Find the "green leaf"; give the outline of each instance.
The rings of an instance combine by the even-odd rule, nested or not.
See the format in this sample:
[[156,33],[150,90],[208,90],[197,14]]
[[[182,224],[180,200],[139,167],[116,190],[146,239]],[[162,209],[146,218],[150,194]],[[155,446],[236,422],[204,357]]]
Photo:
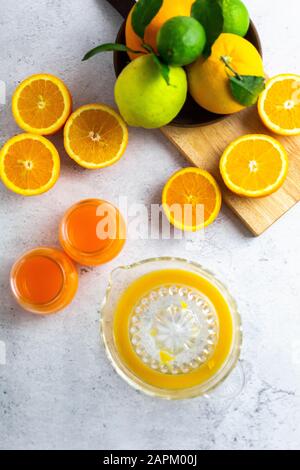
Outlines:
[[196,0],[192,7],[191,15],[202,24],[206,32],[207,37],[207,41],[204,53],[205,56],[209,56],[211,52],[211,48],[213,44],[222,32],[224,23],[222,8],[218,0]]
[[135,6],[133,11],[132,18],[132,25],[133,29],[138,36],[142,39],[144,39],[145,31],[147,26],[151,23],[152,19],[156,16],[160,9],[163,3],[163,0],[139,0]]
[[169,77],[170,71],[169,66],[161,61],[159,57],[155,54],[152,54],[153,59],[159,68],[159,70],[162,76],[168,85],[170,85],[170,81]]
[[232,76],[228,75],[228,80],[229,78],[231,92],[236,101],[245,106],[250,106],[255,104],[260,94],[265,88],[265,78],[260,76],[240,75],[233,67],[230,62],[231,62],[230,57],[226,56],[221,56],[220,59],[224,64],[227,69],[234,75]]
[[250,106],[254,105],[257,101],[260,94],[265,88],[265,77],[240,75],[238,79],[238,76],[230,77],[230,86],[233,97],[241,104],[244,106]]
[[87,53],[85,55],[82,60],[83,61],[87,60],[92,57],[99,53],[106,52],[116,51],[123,52],[128,52],[139,53],[143,54],[145,52],[141,51],[135,51],[122,44],[114,43],[107,43],[98,46],[94,48]]

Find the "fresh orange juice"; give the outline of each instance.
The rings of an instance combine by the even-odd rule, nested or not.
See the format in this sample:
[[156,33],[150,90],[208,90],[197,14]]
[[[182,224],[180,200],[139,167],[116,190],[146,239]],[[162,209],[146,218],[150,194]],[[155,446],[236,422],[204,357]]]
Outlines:
[[80,202],[69,209],[62,220],[60,227],[60,241],[63,248],[70,257],[81,264],[92,265],[97,265],[105,263],[109,261],[119,254],[125,242],[126,230],[125,223],[119,211],[111,204],[105,201],[95,199],[91,199]]
[[47,314],[56,312],[66,307],[72,300],[77,290],[78,282],[78,277],[77,272],[72,262],[64,252],[51,248],[38,248],[23,255],[15,264],[12,269],[11,276],[11,285],[12,291],[16,299],[22,307],[34,313]]
[[122,363],[139,380],[159,389],[179,390],[187,389],[207,383],[218,374],[228,360],[233,347],[234,327],[232,313],[226,299],[217,286],[205,277],[190,271],[181,269],[165,269],[153,271],[138,278],[125,290],[118,301],[114,315],[113,332],[115,345]]

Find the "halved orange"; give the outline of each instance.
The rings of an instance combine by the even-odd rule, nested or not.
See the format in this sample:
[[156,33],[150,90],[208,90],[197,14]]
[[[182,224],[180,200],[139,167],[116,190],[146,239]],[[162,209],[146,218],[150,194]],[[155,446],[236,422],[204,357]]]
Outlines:
[[276,134],[291,136],[300,134],[300,75],[290,74],[281,74],[283,75],[278,75],[269,80],[265,88],[258,101],[258,111],[261,118],[266,127]]
[[121,157],[125,151],[128,141],[128,130],[124,121],[118,113],[108,106],[101,104],[91,104],[80,107],[69,118],[64,129],[64,141],[65,149],[69,156],[81,166],[90,169],[97,169],[109,166],[117,162]]
[[18,86],[13,95],[12,102],[12,111],[17,124],[24,130],[30,133],[41,135],[48,135],[53,134],[62,128],[71,112],[72,102],[70,92],[64,83],[58,78],[49,74],[37,74],[29,77]]
[[24,196],[32,196],[41,194],[49,190],[56,182],[59,176],[60,168],[60,160],[58,152],[52,143],[44,137],[37,135],[24,133],[16,136],[6,142],[0,152],[0,176],[6,187],[14,192]]
[[286,177],[288,169],[288,160],[287,153],[282,144],[272,137],[266,135],[252,134],[239,138],[229,145],[223,154],[220,161],[220,168],[221,174],[226,185],[230,190],[239,195],[249,197],[262,197],[273,193],[282,185]]
[[176,228],[187,231],[197,231],[209,225],[215,220],[219,213],[221,206],[222,199],[221,192],[217,183],[211,174],[204,170],[194,167],[189,167],[176,172],[167,182],[163,190],[162,198],[163,208],[168,219]]

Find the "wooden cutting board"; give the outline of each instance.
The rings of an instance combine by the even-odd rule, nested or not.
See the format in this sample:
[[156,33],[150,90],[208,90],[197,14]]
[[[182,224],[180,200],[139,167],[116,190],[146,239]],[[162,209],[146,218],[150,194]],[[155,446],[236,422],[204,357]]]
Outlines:
[[283,187],[273,195],[263,198],[257,199],[241,198],[230,192],[222,183],[218,167],[220,158],[227,145],[240,136],[250,133],[262,133],[271,135],[262,124],[255,106],[247,109],[220,122],[208,126],[195,128],[181,128],[169,126],[161,129],[164,134],[192,164],[205,169],[213,174],[222,186],[223,192],[223,198],[226,203],[256,237],[261,234],[300,200],[300,137],[282,137],[274,136],[284,145],[288,152],[290,165],[288,175]]

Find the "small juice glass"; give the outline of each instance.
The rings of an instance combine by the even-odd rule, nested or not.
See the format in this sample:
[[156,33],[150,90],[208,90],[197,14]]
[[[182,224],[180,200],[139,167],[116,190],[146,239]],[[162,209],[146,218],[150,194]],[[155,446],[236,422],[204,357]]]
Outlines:
[[64,250],[72,259],[81,264],[90,266],[99,265],[109,262],[119,254],[124,245],[126,237],[126,225],[118,209],[111,204],[105,201],[97,199],[88,199],[80,202],[71,207],[65,214],[60,225],[59,236],[60,242]]
[[65,308],[73,299],[77,291],[78,283],[78,273],[71,259],[63,252],[54,248],[40,247],[26,253],[17,260],[12,268],[10,278],[10,283],[13,295],[17,301],[24,309],[36,314],[53,314]]

